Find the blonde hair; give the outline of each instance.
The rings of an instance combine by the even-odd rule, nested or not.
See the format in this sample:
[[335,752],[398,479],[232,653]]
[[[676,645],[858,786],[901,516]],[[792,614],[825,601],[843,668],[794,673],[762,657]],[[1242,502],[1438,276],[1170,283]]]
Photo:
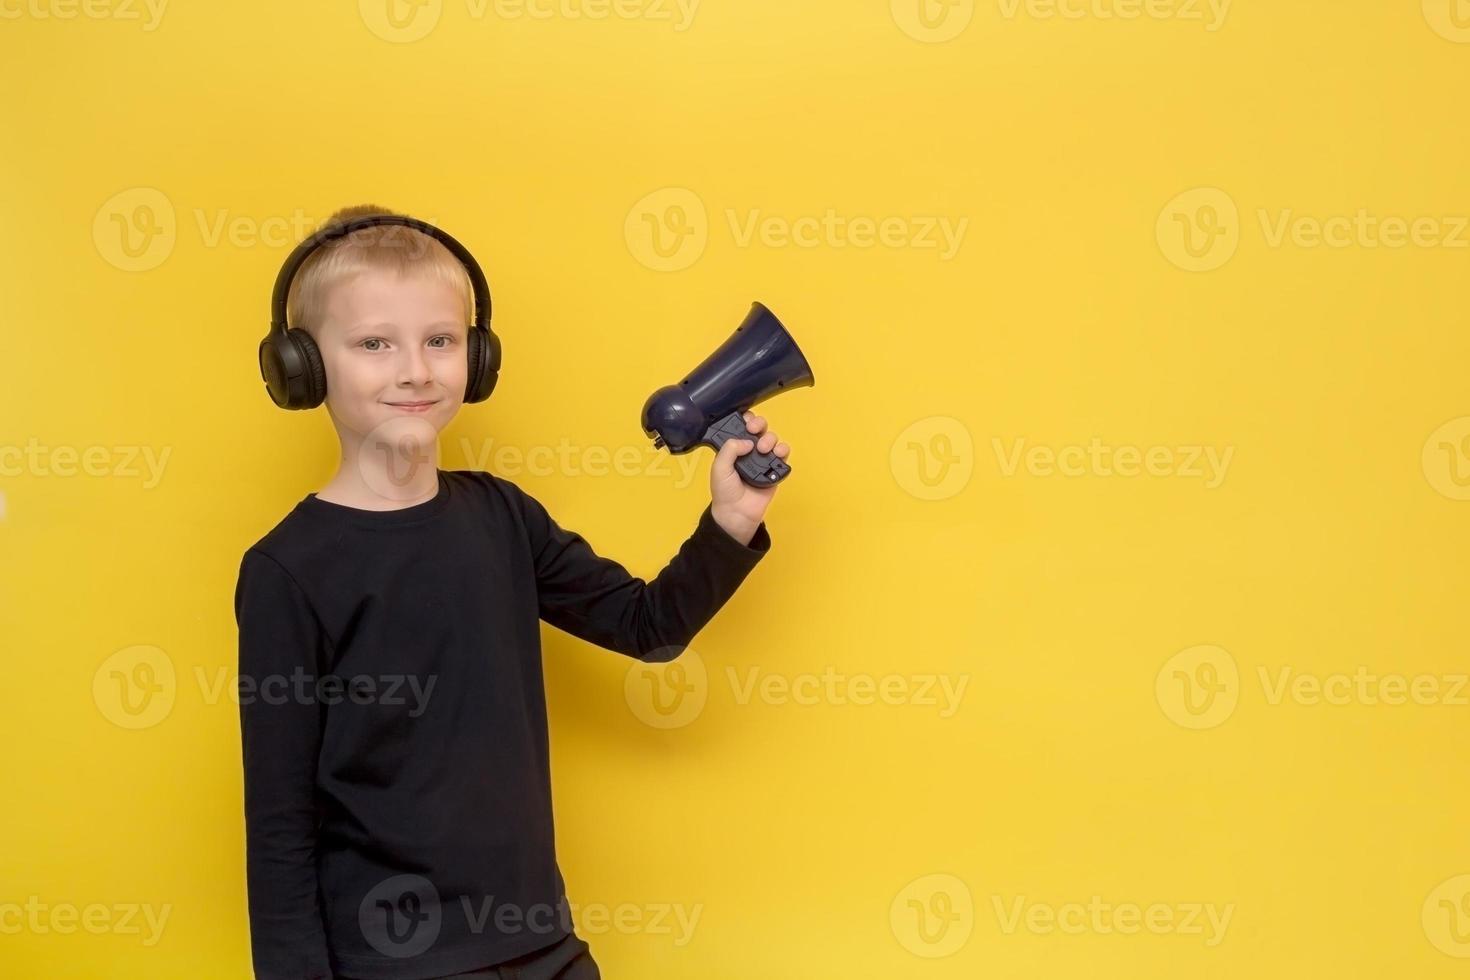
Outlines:
[[[367,271],[390,273],[400,276],[425,276],[456,288],[463,300],[465,324],[470,324],[473,309],[472,288],[466,268],[441,242],[424,232],[401,225],[379,225],[360,229],[322,244],[306,259],[294,277],[287,296],[287,319],[290,326],[304,329],[315,338],[325,317],[326,302],[331,288]],[[355,218],[373,214],[400,214],[369,204],[341,208],[328,218],[318,230]]]

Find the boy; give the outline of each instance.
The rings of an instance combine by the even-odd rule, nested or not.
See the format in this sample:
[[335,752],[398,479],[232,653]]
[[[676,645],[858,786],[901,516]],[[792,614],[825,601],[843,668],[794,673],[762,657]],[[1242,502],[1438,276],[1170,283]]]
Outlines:
[[[763,518],[775,490],[749,488],[734,471],[734,459],[752,448],[790,454],[758,415],[746,414],[751,439],[726,442],[711,466],[711,498],[691,535],[652,583],[635,577],[555,522],[539,502],[508,480],[474,470],[442,471],[433,465],[435,440],[463,403],[467,376],[466,337],[474,300],[466,268],[437,238],[389,224],[359,229],[315,249],[290,284],[288,321],[315,339],[327,383],[325,403],[341,443],[341,467],[322,490],[309,495],[243,555],[236,592],[248,895],[253,963],[258,980],[484,978],[587,980],[601,976],[586,943],[573,930],[554,847],[539,620],[634,659],[658,663],[676,658],[770,548]],[[337,212],[328,223],[386,211],[366,205]]]

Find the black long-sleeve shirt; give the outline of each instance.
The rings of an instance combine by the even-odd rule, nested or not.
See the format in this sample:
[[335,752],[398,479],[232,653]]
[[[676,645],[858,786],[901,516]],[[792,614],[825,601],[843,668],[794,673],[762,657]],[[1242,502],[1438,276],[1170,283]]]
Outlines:
[[366,511],[307,496],[242,558],[236,591],[248,902],[253,963],[258,980],[429,978],[490,965],[551,944],[571,931],[564,885],[554,852],[548,740],[538,619],[609,650],[648,662],[673,660],[720,609],[770,546],[764,523],[744,546],[715,523],[708,505],[676,555],[650,583],[596,553],[581,535],[560,528],[539,502],[508,480],[480,471],[440,471],[437,497],[394,511]]

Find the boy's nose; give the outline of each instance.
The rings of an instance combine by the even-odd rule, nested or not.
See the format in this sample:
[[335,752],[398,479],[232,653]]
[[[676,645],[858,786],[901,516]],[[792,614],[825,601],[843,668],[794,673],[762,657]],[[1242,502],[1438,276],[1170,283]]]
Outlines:
[[404,359],[400,364],[400,383],[411,383],[419,385],[427,383],[430,377],[427,359],[420,353],[411,351],[406,354]]

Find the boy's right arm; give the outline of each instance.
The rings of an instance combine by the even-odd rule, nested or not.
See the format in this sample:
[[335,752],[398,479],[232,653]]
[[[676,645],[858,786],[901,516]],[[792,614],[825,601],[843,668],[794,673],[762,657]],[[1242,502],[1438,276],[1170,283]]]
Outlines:
[[319,622],[297,583],[281,565],[264,553],[250,549],[242,560],[235,596],[235,610],[239,634],[240,707],[246,835],[246,870],[252,959],[256,980],[326,980],[332,976],[316,873],[317,815],[315,797],[316,770],[321,739],[322,708],[315,685],[325,660],[325,643]]

